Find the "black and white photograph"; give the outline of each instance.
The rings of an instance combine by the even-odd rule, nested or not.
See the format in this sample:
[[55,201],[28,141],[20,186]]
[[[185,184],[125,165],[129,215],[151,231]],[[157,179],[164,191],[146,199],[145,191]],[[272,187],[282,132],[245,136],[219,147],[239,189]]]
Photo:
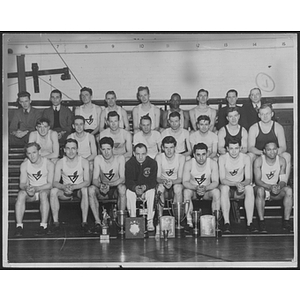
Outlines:
[[298,105],[298,35],[292,32],[128,32],[10,32],[2,34],[2,105],[3,171],[2,236],[3,268],[46,268],[121,269],[151,268],[181,269],[280,268],[291,269],[298,266],[298,169],[297,117]]

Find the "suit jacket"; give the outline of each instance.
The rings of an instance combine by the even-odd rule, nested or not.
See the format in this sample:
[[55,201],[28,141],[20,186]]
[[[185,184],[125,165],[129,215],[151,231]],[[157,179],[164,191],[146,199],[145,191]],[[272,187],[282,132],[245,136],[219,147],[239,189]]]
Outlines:
[[[62,131],[66,131],[67,133],[71,133],[72,131],[72,125],[74,117],[73,113],[71,111],[68,107],[61,105],[59,115],[59,120],[61,127]],[[54,121],[54,111],[52,106],[44,110],[43,114],[43,118],[44,117],[50,120],[50,128],[53,129]]]

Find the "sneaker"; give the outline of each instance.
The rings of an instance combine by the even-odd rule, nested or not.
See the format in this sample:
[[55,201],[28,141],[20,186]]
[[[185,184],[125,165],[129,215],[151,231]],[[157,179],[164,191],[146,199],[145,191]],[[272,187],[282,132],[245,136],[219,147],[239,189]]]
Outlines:
[[91,234],[91,232],[87,223],[83,223],[81,224],[82,230],[83,230],[85,234]]
[[267,233],[265,222],[264,220],[260,221],[259,222],[259,232],[262,233]]
[[284,220],[283,223],[283,230],[287,232],[287,233],[292,232],[292,227],[289,221],[290,220]]
[[227,234],[225,233],[231,233],[231,227],[229,223],[225,223],[223,229],[223,233]]
[[41,226],[40,225],[39,229],[35,234],[35,236],[42,236],[46,235],[48,230],[46,229],[48,228],[45,228]]
[[147,230],[150,232],[150,231],[154,231],[155,229],[153,224],[153,220],[148,220],[147,226]]
[[95,224],[95,225],[91,230],[92,233],[96,234],[100,234],[102,230],[101,225],[99,223]]
[[256,233],[259,231],[254,227],[253,223],[250,223],[249,227],[248,225],[247,227],[247,231],[250,233]]
[[23,235],[23,231],[24,231],[22,227],[20,226],[19,225],[16,229],[14,236],[17,237],[22,237]]
[[187,219],[187,225],[189,228],[193,228],[193,224],[191,219]]

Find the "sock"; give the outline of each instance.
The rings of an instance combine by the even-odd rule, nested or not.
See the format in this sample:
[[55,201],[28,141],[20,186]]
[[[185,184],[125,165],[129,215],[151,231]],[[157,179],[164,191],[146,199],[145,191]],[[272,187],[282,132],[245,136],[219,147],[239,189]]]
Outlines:
[[40,223],[40,226],[44,228],[45,230],[47,227],[47,223]]
[[20,227],[23,228],[23,223],[18,223],[17,222],[16,227]]

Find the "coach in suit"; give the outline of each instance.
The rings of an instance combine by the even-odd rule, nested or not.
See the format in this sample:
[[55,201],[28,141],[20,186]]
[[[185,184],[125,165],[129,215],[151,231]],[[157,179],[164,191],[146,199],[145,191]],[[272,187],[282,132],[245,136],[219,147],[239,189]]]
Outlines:
[[72,132],[72,127],[74,116],[70,109],[68,107],[61,105],[62,95],[61,91],[57,90],[53,90],[50,95],[50,101],[52,102],[52,106],[44,110],[43,115],[46,118],[50,120],[50,128],[58,133],[59,144],[62,145],[66,139],[68,135]]

